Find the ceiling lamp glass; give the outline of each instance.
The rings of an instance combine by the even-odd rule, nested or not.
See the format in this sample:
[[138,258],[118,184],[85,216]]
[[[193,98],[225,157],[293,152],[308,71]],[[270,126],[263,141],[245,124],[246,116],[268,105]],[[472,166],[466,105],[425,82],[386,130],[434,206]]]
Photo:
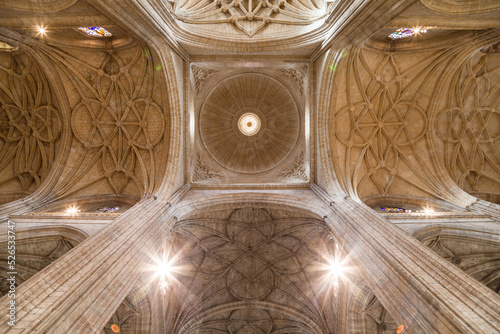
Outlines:
[[104,28],[102,27],[80,27],[77,29],[83,32],[87,35],[93,37],[111,37],[112,35],[111,33]]
[[239,130],[245,135],[248,136],[252,136],[254,135],[260,130],[261,122],[259,118],[256,114],[252,113],[245,113],[239,118],[238,125]]

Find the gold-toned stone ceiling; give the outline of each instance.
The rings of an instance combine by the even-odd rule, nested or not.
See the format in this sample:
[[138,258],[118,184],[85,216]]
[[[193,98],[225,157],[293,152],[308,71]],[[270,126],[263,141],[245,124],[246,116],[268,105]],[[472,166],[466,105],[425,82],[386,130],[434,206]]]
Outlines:
[[445,106],[438,114],[436,118],[437,137],[444,150],[444,160],[446,168],[455,182],[463,189],[475,195],[499,193],[500,185],[500,88],[498,84],[500,80],[500,54],[486,54],[479,52],[462,64],[461,68],[454,74],[447,94],[448,98]]
[[0,186],[3,190],[0,196],[0,202],[2,202],[2,197],[7,201],[26,196],[38,189],[46,178],[54,162],[62,133],[62,117],[57,100],[53,97],[49,83],[43,71],[32,56],[24,52],[6,53],[0,53]]
[[166,294],[166,316],[176,318],[166,322],[171,325],[166,332],[186,333],[207,332],[229,332],[241,330],[241,333],[279,332],[288,333],[331,333],[335,325],[331,288],[328,278],[327,266],[330,252],[335,246],[327,227],[321,220],[285,210],[269,210],[256,207],[234,209],[196,214],[177,223],[165,247],[165,257],[172,260],[173,271],[171,285]]
[[11,9],[22,11],[45,12],[52,12],[61,10],[73,6],[79,0],[47,0],[43,1],[25,0],[21,0],[13,2],[8,1],[4,4],[6,8]]
[[[500,92],[497,83],[499,55],[495,53],[485,54],[479,44],[475,47],[470,44],[454,45],[450,42],[472,37],[463,33],[449,36],[450,40],[446,43],[425,45],[426,36],[394,43],[388,41],[384,42],[378,37],[363,46],[342,51],[330,69],[338,81],[331,89],[338,89],[330,103],[335,106],[331,111],[330,125],[331,143],[336,159],[337,176],[348,192],[362,198],[379,195],[406,195],[447,199],[446,189],[452,181],[471,194],[485,198],[494,198],[500,189],[499,158],[499,125],[498,108]],[[453,55],[461,50],[470,53],[471,57],[455,65]],[[410,56],[411,49],[419,52]]]
[[498,1],[494,0],[420,0],[421,3],[426,7],[434,11],[449,14],[451,13],[460,15],[486,12],[500,9],[500,5]]
[[[287,157],[295,146],[299,138],[301,121],[298,108],[289,91],[280,83],[268,76],[248,73],[228,78],[218,84],[210,93],[203,104],[199,118],[199,126],[201,139],[211,157],[223,167],[235,172],[244,173],[261,173],[277,166]],[[254,113],[259,117],[261,124],[260,129],[254,136],[248,136],[239,131],[238,122],[240,117],[247,113]]]
[[[75,230],[62,227],[58,228],[38,228],[37,230],[19,231],[16,242],[14,256],[8,259],[15,261],[16,277],[16,286],[21,284],[72,249],[86,238]],[[9,282],[5,280],[10,276],[6,273],[13,272],[9,267],[7,258],[12,254],[12,248],[8,249],[7,245],[12,246],[8,241],[1,241],[0,257],[3,261],[0,264],[0,276],[1,280],[0,285],[0,296],[6,295],[9,290]]]
[[[152,192],[160,177],[162,155],[164,150],[167,122],[162,98],[160,73],[155,69],[149,49],[145,48],[139,44],[133,43],[116,50],[99,50],[84,52],[58,51],[53,54],[54,61],[60,68],[64,68],[62,78],[69,96],[72,110],[70,121],[71,129],[75,139],[72,144],[74,149],[68,157],[73,168],[64,172],[57,187],[60,194],[86,196],[97,192],[140,196]],[[92,54],[88,61],[82,61]]]
[[151,303],[149,299],[149,286],[140,281],[139,281],[125,298],[106,325],[100,332],[102,334],[116,334],[118,326],[119,333],[150,334],[152,330],[152,316]]
[[[184,1],[174,1],[171,10],[176,19],[187,24],[202,25],[202,29],[230,33],[235,33],[229,29],[232,25],[250,38],[259,32],[270,26],[271,34],[280,31],[287,34],[297,29],[297,26],[308,26],[328,15],[326,1],[276,0],[234,0],[230,1],[222,0],[212,0]],[[196,29],[196,27],[185,26],[186,29]]]
[[[15,101],[5,103],[18,114],[0,114],[2,133],[30,132],[29,138],[0,137],[18,151],[0,151],[7,162],[0,175],[26,173],[14,180],[34,191],[47,176],[45,161],[60,166],[54,182],[46,186],[55,200],[81,198],[82,211],[96,210],[95,202],[106,203],[108,194],[122,194],[130,205],[149,195],[162,195],[160,185],[168,184],[170,189],[181,185],[178,174],[184,173],[184,183],[207,181],[240,189],[240,181],[261,185],[316,182],[323,170],[308,174],[322,152],[332,149],[333,155],[324,165],[335,165],[335,173],[326,177],[329,182],[337,176],[346,193],[365,199],[387,196],[398,203],[400,197],[445,198],[443,192],[457,185],[475,196],[499,194],[498,119],[498,55],[478,52],[498,40],[493,31],[470,34],[435,30],[410,42],[388,42],[386,36],[392,28],[381,28],[404,1],[335,1],[336,14],[328,17],[330,28],[321,30],[327,3],[298,1],[188,1],[173,10],[182,32],[161,9],[164,1],[45,1],[7,1],[9,10],[0,14],[0,22],[22,32],[14,40],[23,52],[8,56],[34,71],[25,75],[6,65],[0,82],[10,82],[3,92],[9,99],[17,94],[50,107],[52,120]],[[231,332],[333,333],[339,331],[342,299],[331,298],[322,288],[320,268],[324,248],[333,249],[329,226],[316,217],[280,210],[270,210],[258,206],[205,213],[176,222],[167,246],[187,271],[176,274],[164,304],[141,304],[144,293],[134,288],[103,331],[110,332],[111,324],[120,323],[125,331],[149,333],[152,311],[156,328],[167,326],[166,333]],[[456,258],[483,282],[498,291],[498,249],[469,243],[477,252],[465,252],[460,241],[438,236],[427,244],[454,262]],[[359,296],[358,315],[351,318],[350,329],[359,333],[394,332],[396,324],[368,287]],[[486,10],[499,9],[493,1],[419,1],[413,3],[447,15],[487,13],[483,17],[498,18]],[[92,40],[74,30],[77,21],[109,23],[115,37],[105,41]],[[24,10],[54,12],[47,19],[60,25],[44,38],[37,37]],[[237,119],[245,112],[255,113],[263,123],[255,136],[244,136],[238,131]],[[339,59],[322,67],[317,57],[327,49]],[[67,246],[64,240],[32,245],[41,249]],[[51,132],[54,142],[47,143],[37,137],[41,132]],[[364,44],[355,44],[376,31],[380,36]],[[31,66],[25,49],[38,57]],[[210,63],[200,68],[189,61]],[[178,56],[168,47],[177,43]],[[335,80],[320,80],[334,72]],[[317,134],[327,123],[329,132]],[[339,30],[343,37],[331,42]],[[254,175],[253,179],[241,179],[240,175]],[[149,223],[140,217],[137,226]],[[176,56],[176,64],[164,61]],[[63,131],[70,134],[65,142],[62,137]],[[164,97],[175,97],[171,105]],[[28,168],[26,156],[34,161]],[[54,159],[54,151],[64,156]],[[80,15],[87,7],[89,16]]]

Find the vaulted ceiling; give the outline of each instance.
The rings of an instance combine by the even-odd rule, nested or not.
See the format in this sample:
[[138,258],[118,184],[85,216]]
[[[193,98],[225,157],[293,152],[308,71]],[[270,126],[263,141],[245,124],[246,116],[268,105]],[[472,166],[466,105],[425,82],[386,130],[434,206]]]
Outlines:
[[[500,8],[498,1],[425,0],[325,1],[282,0],[186,1],[135,0],[67,0],[63,1],[7,0],[0,11],[0,198],[6,213],[34,211],[54,216],[68,205],[77,205],[87,214],[105,205],[119,205],[122,213],[141,199],[170,194],[186,183],[194,190],[285,190],[308,189],[315,183],[331,194],[349,196],[377,209],[385,203],[412,205],[419,210],[429,201],[451,211],[473,203],[476,197],[500,203]],[[337,245],[322,217],[292,210],[269,208],[263,203],[240,204],[205,212],[194,211],[179,218],[163,248],[164,256],[175,258],[181,270],[173,275],[168,292],[159,296],[137,285],[128,295],[103,331],[111,334],[111,324],[120,324],[124,332],[147,333],[160,323],[170,333],[337,333],[340,323],[354,333],[393,333],[398,326],[368,287],[361,273],[349,275],[348,293],[335,299],[324,277],[325,254],[331,254]],[[498,247],[468,238],[468,247],[461,248],[461,239],[444,234],[433,234],[419,239],[433,250],[498,292]],[[20,252],[30,259],[25,265],[26,279],[82,241],[53,231],[43,238],[30,239],[30,245],[20,245]],[[241,132],[240,118],[249,113],[259,118],[259,132],[249,136]],[[113,36],[91,37],[77,27],[102,26]],[[413,37],[394,39],[387,37],[398,28],[420,28]]]

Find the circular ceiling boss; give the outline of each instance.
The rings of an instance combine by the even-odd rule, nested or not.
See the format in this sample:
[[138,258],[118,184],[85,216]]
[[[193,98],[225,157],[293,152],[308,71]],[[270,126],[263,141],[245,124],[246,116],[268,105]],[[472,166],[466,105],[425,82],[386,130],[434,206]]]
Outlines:
[[298,142],[300,131],[300,118],[299,111],[294,99],[285,87],[273,79],[265,75],[253,73],[249,73],[229,77],[218,84],[210,93],[202,105],[199,121],[200,137],[209,154],[222,166],[232,171],[242,173],[259,173],[272,169],[283,161],[290,153]]
[[248,136],[252,136],[256,134],[260,129],[261,124],[260,119],[256,114],[252,113],[245,113],[239,118],[238,125],[239,130],[245,135]]

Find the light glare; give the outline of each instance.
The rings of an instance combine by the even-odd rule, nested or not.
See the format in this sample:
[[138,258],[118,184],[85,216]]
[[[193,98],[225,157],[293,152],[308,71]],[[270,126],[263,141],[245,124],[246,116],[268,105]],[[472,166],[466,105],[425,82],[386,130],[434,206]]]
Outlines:
[[332,258],[327,260],[328,262],[328,273],[327,277],[326,277],[333,291],[334,296],[337,296],[340,288],[340,283],[338,279],[342,277],[343,267],[340,261],[336,257],[332,257]]
[[79,211],[77,207],[74,206],[72,207],[67,208],[66,213],[69,215],[76,215]]
[[166,294],[169,287],[169,282],[168,277],[172,276],[171,275],[172,268],[169,261],[165,261],[158,265],[156,269],[157,270],[157,274],[160,278],[160,286],[163,291],[164,294]]
[[170,274],[171,270],[171,267],[169,263],[168,262],[164,262],[158,266],[157,269],[158,274],[162,277],[165,277]]
[[46,28],[42,26],[38,26],[37,29],[39,33],[39,34],[44,35],[46,34]]
[[329,264],[329,266],[330,274],[336,277],[337,276],[341,274],[343,269],[341,263],[340,263],[334,258]]

